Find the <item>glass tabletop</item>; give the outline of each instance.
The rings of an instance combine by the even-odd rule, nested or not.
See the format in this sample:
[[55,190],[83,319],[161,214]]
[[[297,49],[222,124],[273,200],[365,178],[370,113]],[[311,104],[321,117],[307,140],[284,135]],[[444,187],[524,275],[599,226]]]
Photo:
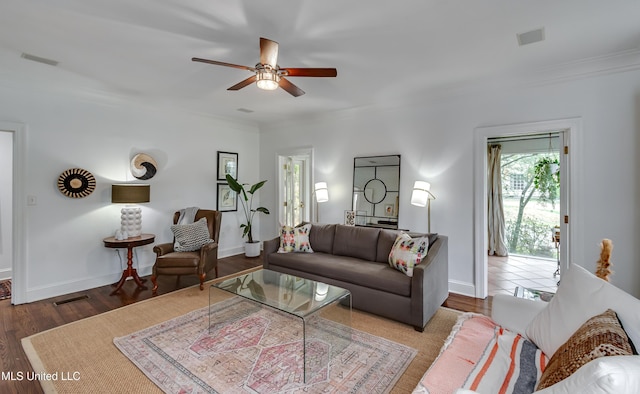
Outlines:
[[332,303],[351,295],[348,290],[335,286],[274,271],[262,269],[217,283],[212,286],[294,315],[304,318]]

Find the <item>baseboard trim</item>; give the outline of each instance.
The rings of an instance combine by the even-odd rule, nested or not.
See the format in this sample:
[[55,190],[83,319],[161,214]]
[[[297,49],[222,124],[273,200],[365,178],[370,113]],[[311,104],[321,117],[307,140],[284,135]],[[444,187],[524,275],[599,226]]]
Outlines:
[[449,280],[449,290],[450,292],[470,297],[475,297],[475,287],[473,283],[465,282],[454,280]]

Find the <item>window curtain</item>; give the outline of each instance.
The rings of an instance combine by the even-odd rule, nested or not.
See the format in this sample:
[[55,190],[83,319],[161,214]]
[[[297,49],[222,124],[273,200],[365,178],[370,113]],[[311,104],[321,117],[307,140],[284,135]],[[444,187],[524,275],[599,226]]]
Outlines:
[[488,148],[488,240],[489,238],[488,251],[489,255],[507,256],[508,252],[505,235],[506,235],[503,205],[502,192],[501,165],[501,145],[490,145]]

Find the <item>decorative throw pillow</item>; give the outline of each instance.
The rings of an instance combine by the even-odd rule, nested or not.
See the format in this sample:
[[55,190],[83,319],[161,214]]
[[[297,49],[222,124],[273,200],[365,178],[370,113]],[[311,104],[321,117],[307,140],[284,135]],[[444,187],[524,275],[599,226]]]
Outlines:
[[311,224],[306,224],[299,227],[283,226],[281,227],[280,236],[280,246],[278,252],[279,253],[300,252],[313,253],[309,240],[309,233],[311,229]]
[[210,237],[206,218],[202,218],[192,224],[174,225],[170,226],[175,238],[174,247],[174,251],[178,252],[195,251],[200,249],[203,245],[214,242]]
[[415,239],[405,233],[401,233],[397,237],[390,252],[388,260],[390,266],[406,274],[407,276],[412,277],[414,267],[419,264],[426,255],[428,251],[429,240],[427,236]]
[[584,365],[591,361],[600,357],[610,356],[633,355],[633,348],[614,311],[609,309],[603,313],[593,317],[583,324],[556,352],[551,358],[538,383],[537,390],[541,390],[567,378]]
[[640,357],[636,356],[610,356],[599,358],[590,362],[579,369],[572,375],[558,383],[545,389],[536,392],[536,394],[567,394],[571,393],[590,394],[615,393],[640,393]]

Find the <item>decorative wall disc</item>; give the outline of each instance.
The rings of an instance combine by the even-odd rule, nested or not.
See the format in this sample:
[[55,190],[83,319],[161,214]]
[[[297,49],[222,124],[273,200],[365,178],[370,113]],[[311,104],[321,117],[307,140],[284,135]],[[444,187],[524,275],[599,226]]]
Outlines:
[[150,179],[156,174],[157,170],[157,164],[155,160],[150,156],[144,153],[140,153],[135,155],[131,161],[131,171],[134,177],[138,179],[145,180]]
[[96,181],[93,175],[89,172],[80,168],[73,168],[65,171],[58,177],[58,188],[63,195],[72,198],[82,198],[91,194],[95,189],[96,185]]

